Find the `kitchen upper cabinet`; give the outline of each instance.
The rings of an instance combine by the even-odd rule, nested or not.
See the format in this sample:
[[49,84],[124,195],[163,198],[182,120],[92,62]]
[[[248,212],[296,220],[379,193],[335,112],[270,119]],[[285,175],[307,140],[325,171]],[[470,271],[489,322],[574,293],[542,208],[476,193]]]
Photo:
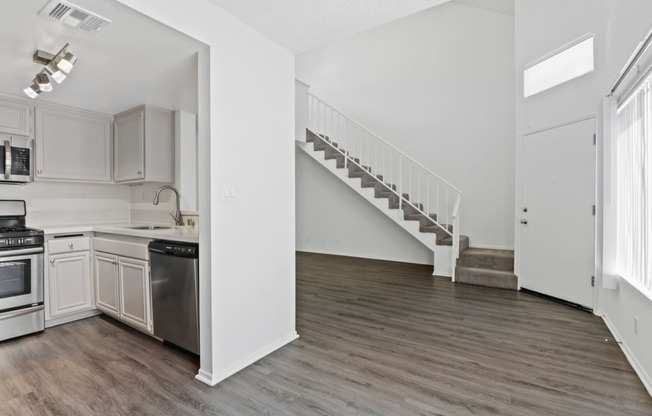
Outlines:
[[163,182],[170,183],[174,181],[175,153],[174,113],[169,110],[148,106],[141,106],[116,115],[114,125],[114,182]]
[[27,136],[32,136],[33,116],[32,107],[24,104],[17,100],[15,101],[4,97],[0,99],[0,133]]
[[35,147],[36,180],[58,180],[88,182],[112,182],[111,170],[112,116],[88,111],[56,106],[49,107],[39,104],[35,112],[36,116]]
[[92,282],[90,270],[90,251],[84,251],[75,253],[50,255],[49,259],[49,314],[50,318],[56,318],[61,316],[93,309],[92,286]]
[[96,252],[94,255],[95,277],[96,283],[96,304],[98,309],[113,316],[119,317],[119,296],[118,267],[117,269],[118,260],[117,256]]

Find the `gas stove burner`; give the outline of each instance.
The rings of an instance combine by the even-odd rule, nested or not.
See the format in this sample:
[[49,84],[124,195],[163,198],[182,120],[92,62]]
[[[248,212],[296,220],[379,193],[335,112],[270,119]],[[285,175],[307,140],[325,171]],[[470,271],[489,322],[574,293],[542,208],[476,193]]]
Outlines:
[[31,229],[24,227],[8,227],[6,228],[0,228],[0,234],[9,233],[22,232],[26,231],[30,231]]
[[43,231],[22,226],[14,226],[8,227],[0,228],[0,238],[4,237],[25,236],[43,235]]
[[26,206],[25,201],[19,200],[0,200],[0,247],[3,251],[25,247],[43,245],[44,241],[44,234],[42,230],[33,229],[25,226]]

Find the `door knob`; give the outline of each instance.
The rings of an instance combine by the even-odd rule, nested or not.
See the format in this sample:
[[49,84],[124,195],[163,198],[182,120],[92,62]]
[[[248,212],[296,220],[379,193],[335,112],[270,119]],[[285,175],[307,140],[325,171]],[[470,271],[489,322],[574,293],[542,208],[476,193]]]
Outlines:
[[529,223],[528,222],[526,219],[522,219],[520,222],[525,225]]

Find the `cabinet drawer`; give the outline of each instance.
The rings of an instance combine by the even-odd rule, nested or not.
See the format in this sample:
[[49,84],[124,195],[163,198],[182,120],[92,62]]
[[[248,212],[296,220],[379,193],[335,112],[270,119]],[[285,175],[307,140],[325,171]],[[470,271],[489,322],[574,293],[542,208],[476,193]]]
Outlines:
[[90,237],[78,237],[76,238],[66,238],[56,239],[49,241],[48,246],[48,253],[50,254],[67,253],[81,251],[85,251],[90,250]]
[[148,247],[148,243],[132,242],[108,239],[94,237],[94,250],[115,255],[137,259],[148,260],[149,258]]

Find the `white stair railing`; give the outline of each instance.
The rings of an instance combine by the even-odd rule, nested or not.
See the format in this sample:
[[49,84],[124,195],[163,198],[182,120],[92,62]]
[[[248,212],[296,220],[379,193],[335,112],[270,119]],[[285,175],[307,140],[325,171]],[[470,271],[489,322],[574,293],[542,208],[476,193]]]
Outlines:
[[326,143],[345,157],[345,168],[352,163],[380,180],[399,203],[398,215],[403,217],[403,210],[399,208],[408,205],[415,211],[426,217],[429,224],[438,227],[440,232],[452,237],[452,277],[454,282],[456,261],[459,256],[459,239],[460,235],[459,214],[462,193],[459,189],[360,124],[335,109],[312,93],[308,93],[308,129],[314,134],[326,139]]

